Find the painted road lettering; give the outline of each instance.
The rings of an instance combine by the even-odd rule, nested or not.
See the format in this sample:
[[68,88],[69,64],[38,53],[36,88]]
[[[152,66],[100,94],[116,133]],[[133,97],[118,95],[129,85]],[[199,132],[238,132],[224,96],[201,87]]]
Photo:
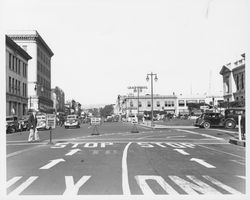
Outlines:
[[75,184],[74,183],[73,176],[65,176],[65,180],[66,188],[64,193],[62,194],[65,195],[77,195],[78,192],[80,188],[81,187],[88,181],[91,176],[82,176],[79,181]]
[[176,151],[182,154],[183,155],[190,155],[190,154],[181,149],[173,149]]
[[152,148],[156,146],[158,146],[164,148],[168,147],[169,145],[169,147],[178,148],[195,148],[195,145],[190,143],[177,143],[161,142],[138,142],[136,143],[142,147],[147,148]]
[[18,195],[22,192],[34,182],[38,177],[39,176],[32,176],[30,177],[24,182],[14,190],[10,193],[7,195],[15,196],[13,195]]
[[164,179],[160,176],[135,176],[135,178],[143,193],[144,194],[151,195],[155,193],[153,191],[147,183],[146,181],[149,180],[153,180],[157,182],[166,192],[168,194],[178,194]]
[[191,158],[190,161],[194,161],[208,168],[216,168],[216,167],[208,163],[201,159],[195,158]]
[[70,150],[67,154],[64,155],[69,156],[70,156],[82,150],[80,149],[74,149]]
[[[157,190],[157,187],[159,187],[166,192],[166,194],[174,195],[179,194],[215,194],[242,194],[241,192],[223,183],[218,180],[206,175],[201,176],[208,182],[205,182],[192,175],[186,175],[185,177],[181,177],[172,175],[166,177],[166,179],[160,176],[150,175],[138,175],[134,177],[137,183],[143,194],[150,195],[154,195]],[[74,180],[73,176],[65,176],[65,188],[62,188],[62,195],[77,195],[81,187],[88,182],[88,181],[92,176],[88,175],[86,176],[82,176],[77,182],[77,178]],[[38,176],[31,176],[25,180],[21,183],[14,189],[7,194],[12,196],[21,194],[23,191],[28,190],[28,187],[40,180]],[[24,178],[21,176],[17,176],[7,181],[7,188],[13,186],[19,182]],[[129,187],[128,180],[124,176],[126,184],[123,181],[123,194],[131,194]],[[148,184],[153,181],[156,183],[154,184]],[[245,178],[244,176],[239,178]]]

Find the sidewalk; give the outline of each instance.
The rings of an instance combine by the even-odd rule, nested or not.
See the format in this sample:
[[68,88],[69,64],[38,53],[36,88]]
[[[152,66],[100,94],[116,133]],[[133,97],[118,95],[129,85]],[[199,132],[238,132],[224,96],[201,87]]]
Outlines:
[[[154,123],[154,127],[153,127],[154,129],[166,129],[170,128],[175,129],[180,128],[191,129],[195,129],[199,128],[191,125],[166,125],[158,124]],[[144,127],[152,128],[152,127],[151,127],[151,121],[145,121],[144,123],[142,122],[137,125],[139,125]]]

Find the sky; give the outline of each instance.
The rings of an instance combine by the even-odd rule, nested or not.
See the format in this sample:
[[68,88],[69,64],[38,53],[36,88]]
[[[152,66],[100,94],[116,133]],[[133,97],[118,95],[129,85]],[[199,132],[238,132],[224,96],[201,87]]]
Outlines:
[[149,87],[142,94],[150,93],[150,82],[145,81],[147,74],[152,72],[157,74],[158,81],[154,83],[154,93],[163,95],[176,94],[191,94],[217,93],[223,90],[222,77],[219,73],[223,65],[241,58],[241,54],[246,52],[249,33],[246,28],[249,21],[247,0],[117,0],[2,0],[0,10],[0,23],[4,31],[15,30],[37,30],[54,53],[51,63],[52,87],[59,86],[65,93],[67,99],[74,99],[83,105],[96,104],[108,104],[115,103],[118,94],[123,95],[133,92],[127,86],[145,86]]

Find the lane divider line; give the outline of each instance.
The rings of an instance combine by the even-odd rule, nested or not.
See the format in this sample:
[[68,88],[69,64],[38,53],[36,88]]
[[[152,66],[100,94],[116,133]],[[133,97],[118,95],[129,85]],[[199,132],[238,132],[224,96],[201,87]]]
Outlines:
[[127,157],[127,154],[129,146],[133,143],[131,142],[129,142],[126,146],[123,152],[122,163],[122,184],[123,194],[126,195],[131,195],[129,184],[128,175]]
[[191,131],[179,129],[176,130],[178,131],[185,132],[197,135],[200,135],[205,137],[212,138],[218,140],[225,140],[222,138],[220,138],[206,134],[199,133]]

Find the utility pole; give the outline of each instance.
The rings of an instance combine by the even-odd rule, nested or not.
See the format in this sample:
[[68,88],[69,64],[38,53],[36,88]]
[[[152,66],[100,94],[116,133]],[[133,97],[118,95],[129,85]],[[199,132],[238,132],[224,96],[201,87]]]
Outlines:
[[149,74],[147,74],[146,80],[149,81],[149,75],[151,79],[151,126],[153,129],[153,76],[155,76],[154,80],[157,81],[157,79],[158,81],[157,74],[153,74],[152,72]]

